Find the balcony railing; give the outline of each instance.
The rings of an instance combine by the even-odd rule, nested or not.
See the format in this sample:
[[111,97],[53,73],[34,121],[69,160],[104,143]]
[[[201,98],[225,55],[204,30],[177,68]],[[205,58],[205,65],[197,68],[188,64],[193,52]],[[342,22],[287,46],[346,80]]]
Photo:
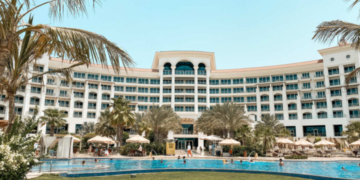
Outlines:
[[335,132],[335,134],[334,132],[335,136],[342,136],[342,133],[340,132]]
[[359,105],[358,101],[357,103],[349,103],[349,107],[358,106],[359,106]]
[[358,94],[358,90],[354,91],[349,91],[348,90],[347,95]]
[[0,110],[0,114],[5,114],[5,110]]
[[341,96],[341,93],[332,93],[331,95],[332,97],[337,96]]
[[326,136],[326,133],[304,133],[304,137],[307,136]]
[[275,108],[275,111],[283,111],[283,110],[282,106],[281,108]]
[[74,108],[81,108],[82,110],[83,106],[84,105],[75,105]]
[[332,107],[334,108],[338,108],[342,107],[342,104],[333,104]]
[[297,107],[288,107],[288,110],[297,110]]
[[206,71],[204,70],[199,70],[198,73],[198,75],[206,75]]
[[41,94],[41,91],[33,91],[32,89],[31,93],[40,94]]
[[344,114],[333,114],[333,118],[343,118],[344,116]]
[[23,104],[23,100],[15,100],[15,103]]
[[268,102],[269,100],[269,98],[265,98],[260,100],[262,101],[260,102]]
[[312,107],[310,106],[303,106],[302,109],[312,109]]
[[354,114],[350,115],[350,118],[360,118],[360,115],[358,114]]
[[320,105],[316,107],[318,108],[317,109],[327,108],[327,106],[325,105]]
[[323,84],[319,85],[316,85],[315,88],[322,88],[326,86]]
[[274,101],[282,101],[282,98],[274,98]]
[[175,70],[175,74],[180,75],[194,75],[194,71],[190,70],[182,71],[184,70]]
[[170,70],[164,70],[163,73],[163,75],[172,75],[172,71]]

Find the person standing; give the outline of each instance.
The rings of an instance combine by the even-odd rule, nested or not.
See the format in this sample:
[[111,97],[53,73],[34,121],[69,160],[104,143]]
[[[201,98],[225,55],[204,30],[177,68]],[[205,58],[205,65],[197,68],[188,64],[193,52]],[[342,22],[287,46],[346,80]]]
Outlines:
[[191,147],[189,143],[187,149],[187,154],[188,158],[190,153],[191,157],[193,156],[191,151]]
[[210,144],[209,147],[209,154],[212,155],[212,144]]

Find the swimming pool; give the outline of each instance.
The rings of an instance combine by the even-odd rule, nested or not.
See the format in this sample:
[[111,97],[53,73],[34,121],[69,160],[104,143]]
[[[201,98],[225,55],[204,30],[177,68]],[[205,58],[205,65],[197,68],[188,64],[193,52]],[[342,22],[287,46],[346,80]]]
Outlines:
[[[278,166],[278,162],[257,162],[251,163],[244,160],[242,164],[238,161],[235,161],[234,164],[229,163],[227,164],[223,164],[222,160],[187,159],[187,163],[184,165],[182,160],[163,160],[163,163],[160,163],[160,160],[144,160],[122,159],[116,159],[112,160],[108,159],[100,159],[100,162],[95,163],[94,159],[80,159],[63,160],[44,160],[45,162],[41,167],[41,172],[49,172],[51,161],[52,161],[52,172],[83,173],[111,172],[115,171],[128,170],[157,169],[199,169],[203,168],[210,169],[233,169],[262,171],[281,172],[289,173],[306,174],[331,177],[356,179],[360,179],[360,167],[358,167],[359,162],[355,161],[317,162],[307,162],[285,161],[285,166],[281,167]],[[39,167],[33,167],[32,172],[39,172]],[[82,160],[86,160],[86,165],[81,165]],[[348,170],[340,170],[343,166]]]

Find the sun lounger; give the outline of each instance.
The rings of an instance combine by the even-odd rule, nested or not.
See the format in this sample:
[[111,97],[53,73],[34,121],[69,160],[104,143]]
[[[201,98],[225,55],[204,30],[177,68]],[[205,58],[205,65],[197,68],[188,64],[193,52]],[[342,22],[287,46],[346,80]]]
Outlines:
[[136,149],[135,151],[135,149],[131,149],[128,154],[130,156],[135,156]]
[[296,155],[300,156],[304,154],[302,154],[296,151],[292,151],[293,154]]
[[273,157],[280,157],[284,156],[280,153],[273,152],[272,155],[273,153]]

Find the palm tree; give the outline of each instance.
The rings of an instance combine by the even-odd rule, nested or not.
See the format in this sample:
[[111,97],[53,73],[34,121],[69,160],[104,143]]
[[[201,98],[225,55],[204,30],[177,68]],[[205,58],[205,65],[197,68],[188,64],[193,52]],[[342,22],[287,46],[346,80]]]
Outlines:
[[110,112],[109,110],[104,110],[106,111],[102,111],[100,117],[97,119],[100,120],[96,123],[95,128],[95,133],[99,135],[109,137],[114,138],[116,134],[116,130],[112,125],[111,123]]
[[165,106],[160,106],[162,107],[153,107],[148,110],[143,118],[147,125],[148,124],[150,129],[154,132],[155,141],[159,143],[163,142],[164,137],[170,130],[175,131],[181,130],[182,129],[180,117],[174,112],[172,108],[169,108]]
[[342,133],[344,135],[348,136],[349,143],[350,142],[352,142],[357,140],[360,139],[360,122],[358,121],[354,121],[356,122],[352,122],[348,125],[346,127],[347,130]]
[[245,115],[244,107],[240,106],[233,102],[225,102],[227,103],[220,104],[216,104],[211,110],[209,109],[202,113],[200,118],[197,120],[196,125],[197,129],[203,131],[203,132],[210,131],[214,131],[217,129],[221,129],[224,131],[232,138],[234,137],[234,132],[238,129],[244,125],[248,124],[253,121],[249,118],[249,117]]
[[146,113],[138,113],[138,112],[134,114],[135,116],[135,122],[132,127],[132,129],[136,131],[139,135],[142,135],[143,132],[147,133],[150,130],[149,127],[144,120],[145,114]]
[[[256,136],[261,139],[262,139],[262,143],[264,152],[265,153],[267,148],[271,148],[272,146],[275,142],[275,137],[280,135],[280,136],[286,132],[285,127],[274,115],[263,115],[261,119],[263,121],[258,121],[258,122],[255,126],[255,136]],[[288,134],[289,133],[285,133],[286,134]]]
[[[339,45],[347,45],[347,41],[348,42],[357,49],[360,47],[360,25],[352,23],[339,20],[334,20],[332,21],[327,21],[323,22],[318,26],[317,27],[315,34],[312,39],[324,43],[329,43],[333,42],[336,38],[340,39]],[[353,77],[357,77],[355,76],[360,73],[360,68],[357,68],[349,74],[346,78],[346,84],[350,84],[349,83]],[[359,0],[352,0],[354,2],[350,5],[350,9],[352,8],[360,2]],[[346,0],[346,1],[350,1],[350,0]]]
[[44,116],[41,116],[40,119],[40,123],[45,123],[50,126],[50,136],[54,136],[54,133],[55,127],[61,127],[61,126],[66,124],[66,119],[67,115],[57,109],[47,109],[42,112],[44,112]]
[[[134,63],[129,55],[122,49],[99,34],[80,29],[61,27],[54,27],[44,24],[32,25],[33,17],[30,15],[34,10],[46,5],[50,6],[50,13],[52,17],[61,19],[65,12],[74,16],[87,12],[86,5],[87,0],[51,0],[35,6],[34,1],[26,0],[0,0],[0,6],[0,73],[1,77],[0,82],[0,92],[6,92],[9,103],[9,123],[7,133],[11,128],[15,117],[14,106],[14,98],[17,88],[28,83],[33,78],[41,77],[46,74],[57,73],[64,74],[68,81],[71,81],[71,69],[77,66],[84,65],[88,66],[92,63],[102,64],[106,68],[109,61],[115,72],[119,72],[121,63],[126,68],[132,66]],[[36,65],[37,61],[43,54],[50,54],[64,59],[68,59],[72,62],[72,66],[65,68],[40,73],[32,77],[27,77],[30,66]],[[30,16],[28,22],[23,18]],[[93,0],[94,4],[99,1]]]
[[94,122],[85,122],[81,125],[82,127],[81,131],[82,130],[84,134],[91,133],[93,133],[95,131],[95,127],[94,129],[95,125]]
[[243,146],[244,145],[251,143],[248,141],[251,140],[252,136],[253,136],[252,131],[252,130],[251,126],[250,126],[246,124],[247,125],[242,125],[238,130],[237,128],[235,135],[236,133],[236,139],[240,140]]
[[116,137],[118,142],[118,146],[120,149],[122,139],[123,137],[124,127],[131,127],[134,123],[135,121],[134,114],[131,112],[132,110],[129,105],[130,101],[121,97],[120,97],[116,99],[112,97],[113,102],[109,107],[109,108],[113,108],[110,114],[110,117],[111,125],[115,127],[116,129]]

